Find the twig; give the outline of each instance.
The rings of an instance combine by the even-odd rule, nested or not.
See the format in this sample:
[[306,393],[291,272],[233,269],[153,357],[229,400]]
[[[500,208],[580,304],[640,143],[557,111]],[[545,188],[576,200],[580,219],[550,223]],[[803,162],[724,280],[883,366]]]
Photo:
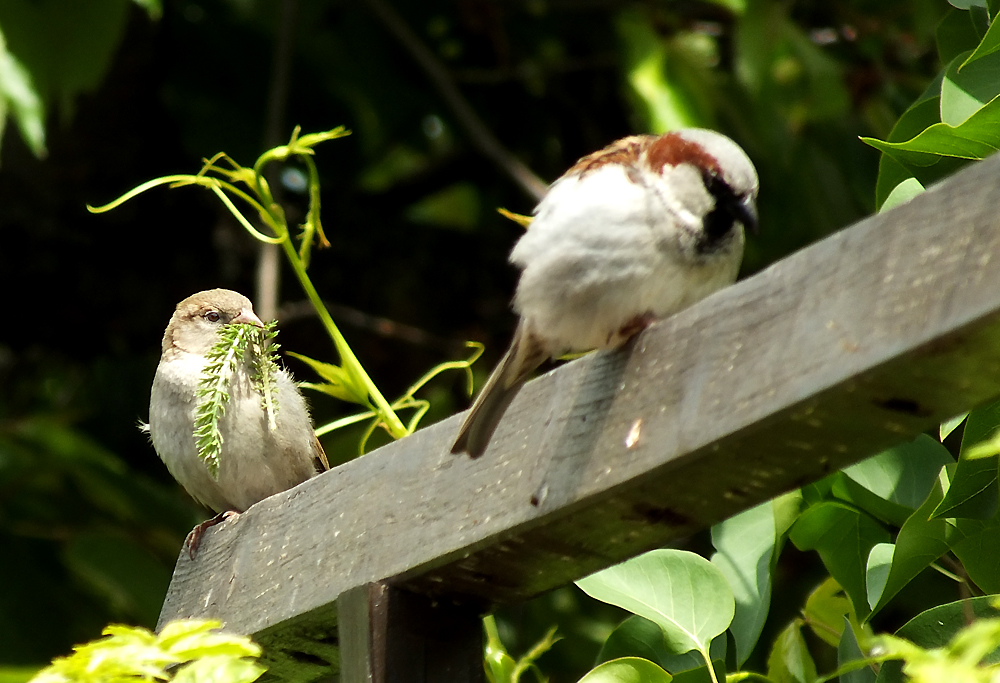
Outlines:
[[[269,149],[280,145],[285,135],[285,113],[287,106],[294,40],[299,4],[298,0],[282,0],[279,10],[279,19],[276,36],[272,64],[271,80],[269,85],[264,136],[264,148]],[[259,315],[266,321],[274,318],[278,304],[280,283],[280,252],[277,245],[261,244],[258,257],[255,305]],[[272,167],[266,175],[276,200],[280,202],[282,189],[277,180],[277,173]]]
[[496,164],[529,195],[537,201],[545,195],[548,185],[502,145],[480,118],[458,89],[447,69],[423,43],[417,35],[385,0],[367,0],[368,5],[388,30],[405,48],[424,71],[469,137],[473,145],[485,156]]

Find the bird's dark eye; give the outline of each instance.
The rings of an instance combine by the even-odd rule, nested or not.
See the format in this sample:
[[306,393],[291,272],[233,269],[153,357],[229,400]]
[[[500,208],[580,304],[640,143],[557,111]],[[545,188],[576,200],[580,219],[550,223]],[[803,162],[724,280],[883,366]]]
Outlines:
[[205,313],[203,317],[210,322],[214,323],[220,321],[220,314],[216,311],[212,310]]

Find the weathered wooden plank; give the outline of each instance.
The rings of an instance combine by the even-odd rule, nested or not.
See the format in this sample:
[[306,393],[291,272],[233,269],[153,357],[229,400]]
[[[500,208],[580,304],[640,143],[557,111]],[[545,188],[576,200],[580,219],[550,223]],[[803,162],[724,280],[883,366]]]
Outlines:
[[593,354],[530,382],[512,406],[484,457],[475,461],[448,453],[459,418],[449,419],[265,501],[206,534],[197,560],[180,556],[161,617],[213,616],[268,643],[281,643],[292,660],[296,648],[312,648],[311,633],[327,634],[335,622],[335,600],[344,592],[379,581],[437,599],[472,601],[483,609],[528,598],[697,529],[926,430],[939,421],[1000,394],[1000,157],[982,162],[892,212],[863,221],[649,329],[621,352]]

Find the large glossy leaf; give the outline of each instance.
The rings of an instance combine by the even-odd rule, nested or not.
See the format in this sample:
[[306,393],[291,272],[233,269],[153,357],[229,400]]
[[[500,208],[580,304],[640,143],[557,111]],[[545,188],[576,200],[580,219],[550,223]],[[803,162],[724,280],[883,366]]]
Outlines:
[[995,54],[1000,48],[1000,28],[996,22],[992,22],[983,38],[975,49],[961,65],[960,69],[964,70],[969,64],[989,55]]
[[961,456],[945,496],[934,512],[934,517],[963,517],[975,519],[990,519],[997,513],[1000,501],[1000,486],[998,482],[998,469],[1000,465],[1000,455],[995,454],[984,457],[970,457],[977,449],[977,445],[993,436],[1000,427],[1000,401],[970,411],[963,436]]
[[706,559],[689,552],[670,549],[652,551],[577,581],[579,587],[594,598],[613,604],[653,621],[663,630],[666,647],[677,654],[696,649],[707,654],[711,640],[726,630],[734,617],[734,599],[724,575]]
[[971,63],[965,63],[970,53],[963,53],[954,59],[946,68],[941,90],[941,121],[952,126],[959,126],[1000,93],[1000,54],[996,53],[989,54]]
[[43,101],[57,103],[63,116],[69,117],[74,110],[76,96],[97,87],[105,77],[126,25],[130,3],[125,0],[96,0],[88,2],[33,2],[29,0],[3,0],[0,4],[0,19],[10,47],[32,74]]
[[842,477],[835,479],[833,490],[834,494],[857,505],[874,516],[889,521],[898,526],[903,524],[912,511],[921,506],[935,483],[942,466],[955,463],[953,457],[941,443],[922,433],[909,443],[903,443],[845,469]]
[[947,64],[960,54],[972,50],[980,43],[980,39],[968,11],[949,10],[938,24],[936,32],[936,42],[941,63]]
[[915,137],[905,142],[893,143],[862,137],[864,142],[892,156],[905,165],[926,166],[935,162],[933,155],[970,160],[982,159],[993,153],[1000,145],[1000,99],[994,98],[958,126],[950,126],[945,123],[938,123],[929,127]]
[[[627,619],[612,632],[603,645],[597,661],[603,662],[626,657],[639,657],[650,660],[674,676],[676,680],[694,683],[703,680],[707,683],[710,679],[703,656],[695,651],[679,654],[673,653],[667,648],[662,629],[656,623],[637,615],[633,615]],[[713,639],[710,648],[710,656],[718,671],[724,672],[727,646],[726,634],[724,633]]]
[[874,519],[854,508],[837,502],[824,502],[807,509],[792,528],[790,538],[800,550],[816,550],[833,578],[837,580],[849,596],[859,617],[866,615],[868,611],[865,577],[868,557],[872,547],[890,540],[888,532]]
[[771,593],[771,565],[776,545],[776,521],[772,503],[768,501],[735,516],[717,525],[712,528],[712,541],[717,551],[711,558],[711,562],[722,571],[728,581],[736,601],[735,614],[730,630],[736,643],[736,660],[738,665],[742,665],[750,655],[759,637],[769,610]]
[[[931,519],[930,515],[941,500],[948,481],[948,468],[941,468],[938,480],[924,502],[904,523],[897,536],[895,545],[890,554],[887,548],[876,546],[869,557],[868,598],[873,614],[877,612],[908,583],[933,562],[949,550],[951,541],[958,539],[960,535],[953,523],[944,519]],[[887,574],[885,568],[887,559],[891,562]]]
[[593,669],[580,679],[579,683],[668,683],[673,680],[672,676],[655,664],[647,660],[635,657],[627,657],[606,662]]

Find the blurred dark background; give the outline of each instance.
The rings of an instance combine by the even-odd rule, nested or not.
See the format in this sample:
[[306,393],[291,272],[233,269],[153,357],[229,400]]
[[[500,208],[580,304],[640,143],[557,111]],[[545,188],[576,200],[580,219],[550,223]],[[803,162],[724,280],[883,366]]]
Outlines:
[[[197,188],[156,189],[105,215],[86,212],[153,176],[197,172],[201,159],[223,151],[247,166],[268,146],[287,139],[296,124],[308,133],[346,125],[354,134],[316,149],[323,190],[323,219],[332,247],[315,253],[310,273],[354,350],[385,395],[396,396],[433,365],[464,356],[465,339],[488,344],[476,374],[482,379],[502,351],[514,324],[508,304],[516,276],[505,259],[521,228],[496,213],[497,206],[529,214],[535,201],[479,149],[464,122],[393,31],[406,25],[449,77],[468,106],[502,146],[548,183],[580,157],[624,135],[686,124],[717,128],[742,143],[761,173],[761,234],[749,243],[743,276],[872,212],[878,155],[857,136],[883,137],[938,70],[934,26],[949,6],[942,0],[836,0],[831,2],[551,0],[391,0],[392,18],[373,11],[374,0],[164,0],[161,14],[146,0],[2,0],[0,22],[7,49],[30,71],[45,109],[46,154],[36,157],[10,117],[0,146],[0,282],[6,301],[0,351],[0,666],[35,666],[96,635],[109,620],[153,626],[178,549],[190,526],[205,516],[171,480],[137,425],[144,418],[163,329],[177,301],[202,288],[227,287],[254,295],[257,245],[209,193]],[[616,612],[587,603],[571,587],[504,616],[505,634],[519,648],[555,620],[567,637],[547,658],[554,680],[572,680],[588,667]],[[311,316],[297,314],[304,297],[289,272],[282,273],[282,347],[335,363],[332,346]],[[426,389],[434,405],[424,425],[465,407],[461,378],[450,374]],[[357,453],[358,430],[323,437],[332,460],[343,461]],[[795,555],[787,572],[803,585],[788,603],[797,606],[810,587],[808,562]],[[311,397],[318,424],[351,410],[322,395]],[[288,214],[301,219],[306,200],[296,189],[294,168],[283,191]],[[305,365],[287,361],[299,379],[313,379]],[[419,329],[405,335],[378,318]]]

